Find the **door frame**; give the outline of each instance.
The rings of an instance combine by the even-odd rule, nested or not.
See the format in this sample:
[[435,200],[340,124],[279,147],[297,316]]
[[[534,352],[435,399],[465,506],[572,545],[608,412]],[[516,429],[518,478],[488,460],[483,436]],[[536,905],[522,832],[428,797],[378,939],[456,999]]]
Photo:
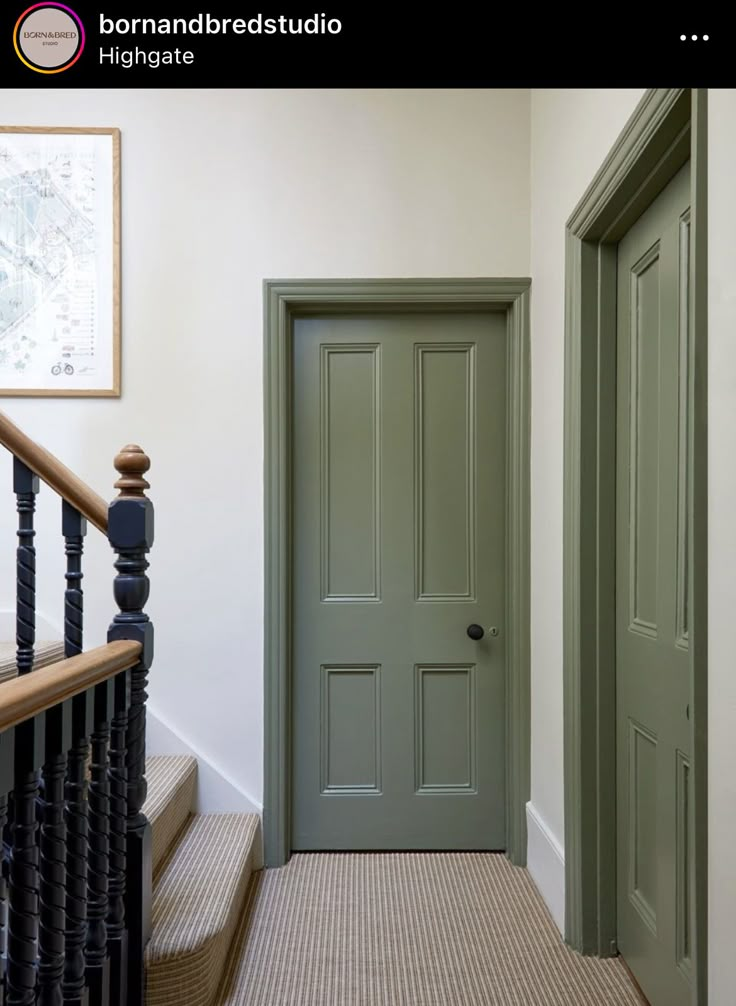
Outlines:
[[526,806],[530,790],[530,679],[529,548],[530,386],[529,278],[473,279],[320,279],[264,281],[264,476],[265,480],[264,773],[264,829],[265,861],[268,866],[284,865],[291,853],[291,725],[292,525],[291,424],[293,393],[293,318],[312,315],[398,311],[476,311],[484,309],[505,311],[507,319],[507,586],[508,602],[506,620],[507,656],[506,718],[507,730],[506,807],[507,856],[516,864],[524,865],[526,858]]
[[690,344],[688,394],[691,418],[692,486],[688,502],[689,557],[692,580],[689,634],[692,756],[689,837],[693,851],[692,902],[694,1002],[706,1006],[707,836],[707,398],[706,92],[702,89],[662,89],[647,91],[567,223],[566,262],[564,577],[564,651],[566,940],[580,952],[607,956],[616,953],[616,806],[609,794],[616,792],[615,613],[616,335],[617,243],[689,157],[691,164]]

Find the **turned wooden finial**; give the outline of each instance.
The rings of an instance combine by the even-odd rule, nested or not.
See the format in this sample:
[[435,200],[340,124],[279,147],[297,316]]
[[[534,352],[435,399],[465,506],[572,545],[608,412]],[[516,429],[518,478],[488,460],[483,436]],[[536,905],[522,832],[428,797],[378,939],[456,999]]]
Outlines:
[[145,497],[145,490],[150,488],[149,482],[143,477],[150,467],[150,460],[139,445],[132,444],[124,447],[116,456],[114,460],[114,465],[120,477],[114,484],[115,488],[120,490],[118,498],[140,498]]

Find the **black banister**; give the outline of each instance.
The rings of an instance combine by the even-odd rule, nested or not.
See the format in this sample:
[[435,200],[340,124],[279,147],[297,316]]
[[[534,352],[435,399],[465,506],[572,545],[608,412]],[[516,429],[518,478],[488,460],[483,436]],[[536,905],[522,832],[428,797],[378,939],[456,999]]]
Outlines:
[[[83,553],[87,524],[81,504],[69,501],[84,498],[77,479],[72,494],[62,497],[62,533],[66,558],[64,604],[64,660],[34,671],[36,636],[36,564],[34,515],[39,479],[21,451],[13,458],[13,483],[18,515],[16,629],[18,677],[0,685],[0,1006],[144,1006],[144,949],[150,934],[152,882],[150,826],[143,812],[147,787],[145,773],[146,685],[153,654],[153,627],[145,609],[149,591],[147,555],[153,543],[153,505],[146,495],[149,460],[140,448],[131,444],[115,457],[119,495],[109,506],[106,518],[99,513],[98,498],[89,490],[86,505],[117,554],[113,592],[118,609],[109,628],[107,646],[83,651]],[[58,492],[71,473],[25,436],[5,417],[2,421],[28,456],[40,457]]]

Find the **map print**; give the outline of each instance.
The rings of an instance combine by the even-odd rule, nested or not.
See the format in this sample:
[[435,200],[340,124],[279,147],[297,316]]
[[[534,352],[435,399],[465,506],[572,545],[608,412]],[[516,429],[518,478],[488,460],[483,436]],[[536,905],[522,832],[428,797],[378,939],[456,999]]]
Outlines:
[[112,221],[113,195],[110,135],[82,134],[17,134],[0,132],[0,387],[7,389],[77,390],[106,388],[112,385],[112,260],[113,244]]

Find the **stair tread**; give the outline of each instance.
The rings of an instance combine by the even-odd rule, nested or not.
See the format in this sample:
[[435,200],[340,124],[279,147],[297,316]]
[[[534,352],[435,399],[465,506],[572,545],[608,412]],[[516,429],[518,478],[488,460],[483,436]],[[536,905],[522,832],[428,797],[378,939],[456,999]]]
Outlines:
[[[53,641],[40,641],[35,644],[34,670],[41,668],[64,658],[64,643],[62,639]],[[8,641],[2,640],[0,644],[0,682],[11,679],[17,675],[16,655],[17,651],[17,645],[15,641]]]
[[257,814],[232,814],[194,815],[154,883],[152,911],[152,935],[146,949],[146,1006],[211,1006],[224,972],[228,952],[244,907],[261,822]]
[[188,755],[157,755],[146,758],[146,776],[148,784],[148,795],[143,811],[152,825],[152,854],[154,875],[159,869],[193,810],[197,771],[197,759]]
[[244,897],[245,891],[238,890],[250,867],[259,821],[257,814],[230,814],[195,815],[154,885],[152,913],[152,936],[147,948],[147,960],[152,962],[166,956],[181,956],[199,948],[223,929],[239,896]]

